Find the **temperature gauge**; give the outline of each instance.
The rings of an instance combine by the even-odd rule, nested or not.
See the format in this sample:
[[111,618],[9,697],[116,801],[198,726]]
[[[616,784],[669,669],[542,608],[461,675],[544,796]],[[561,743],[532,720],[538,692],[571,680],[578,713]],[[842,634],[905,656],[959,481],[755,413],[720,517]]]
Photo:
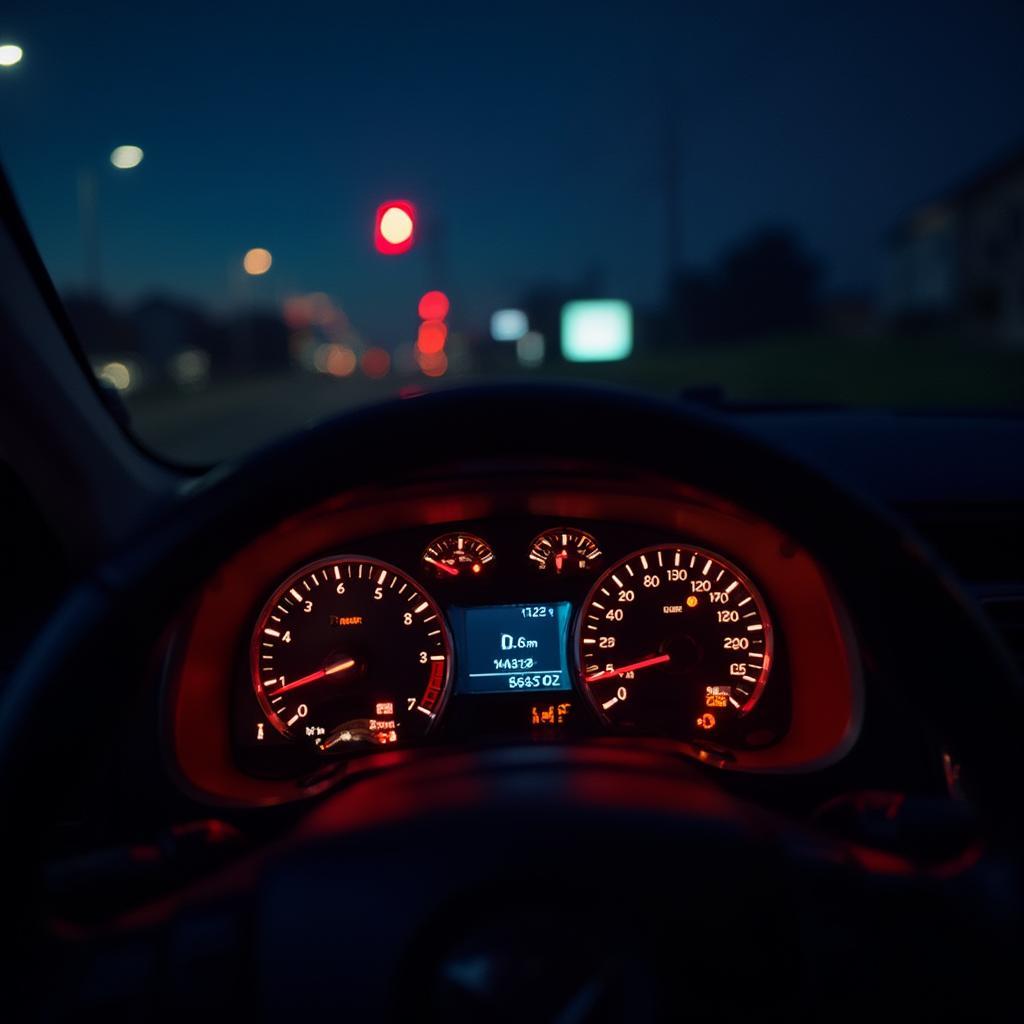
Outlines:
[[493,550],[487,542],[478,536],[463,532],[453,532],[438,537],[427,547],[422,556],[422,560],[426,569],[439,579],[450,579],[458,577],[474,577],[483,575],[494,560]]
[[553,528],[543,532],[535,538],[531,546],[529,557],[539,571],[546,572],[556,575],[565,575],[586,572],[592,569],[602,554],[594,537],[587,532],[574,528]]

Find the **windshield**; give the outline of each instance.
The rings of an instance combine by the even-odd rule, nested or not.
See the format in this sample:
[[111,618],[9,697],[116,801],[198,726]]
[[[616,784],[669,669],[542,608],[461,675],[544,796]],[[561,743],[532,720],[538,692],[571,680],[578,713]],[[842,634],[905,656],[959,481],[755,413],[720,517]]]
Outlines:
[[0,156],[95,373],[122,397],[139,438],[167,457],[201,463],[244,452],[303,424],[387,395],[485,380],[598,379],[660,393],[726,401],[1007,409],[1024,399],[1024,11],[1013,3],[612,5],[519,5],[500,15],[489,5],[76,5],[32,4],[0,14]]

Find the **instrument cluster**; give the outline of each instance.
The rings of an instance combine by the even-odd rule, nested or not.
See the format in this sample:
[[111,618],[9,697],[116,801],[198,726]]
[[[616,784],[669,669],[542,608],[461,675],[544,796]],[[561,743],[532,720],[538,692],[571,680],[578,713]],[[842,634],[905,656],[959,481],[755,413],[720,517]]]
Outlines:
[[643,735],[686,741],[718,760],[734,749],[768,747],[787,730],[789,697],[785,651],[775,634],[768,604],[752,579],[725,554],[660,531],[604,522],[538,522],[526,518],[460,523],[440,531],[423,528],[382,535],[352,551],[325,552],[292,570],[266,595],[253,619],[248,662],[234,679],[234,739],[243,765],[257,773],[295,772],[318,761],[393,747],[505,737],[536,740],[600,733]]
[[449,480],[352,492],[300,512],[241,545],[203,585],[169,631],[163,673],[162,723],[167,765],[185,790],[215,803],[268,804],[300,798],[326,778],[435,747],[516,743],[660,743],[715,767],[742,772],[793,773],[829,765],[850,749],[860,729],[862,694],[857,648],[841,600],[813,555],[776,526],[703,491],[661,481],[583,475],[555,477],[526,470],[514,478]]

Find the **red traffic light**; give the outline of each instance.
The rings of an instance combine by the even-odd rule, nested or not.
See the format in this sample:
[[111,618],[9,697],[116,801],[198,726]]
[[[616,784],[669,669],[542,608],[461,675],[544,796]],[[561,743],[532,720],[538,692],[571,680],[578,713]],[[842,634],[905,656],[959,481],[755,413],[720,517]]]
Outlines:
[[435,355],[444,349],[448,331],[447,327],[441,320],[431,319],[420,324],[416,345],[419,352],[425,355]]
[[418,302],[418,312],[421,319],[426,320],[444,320],[448,314],[450,306],[448,298],[443,292],[435,290],[424,294]]
[[403,200],[392,200],[378,206],[375,223],[374,242],[376,249],[383,254],[396,255],[408,251],[414,243],[416,214],[415,207],[410,202]]

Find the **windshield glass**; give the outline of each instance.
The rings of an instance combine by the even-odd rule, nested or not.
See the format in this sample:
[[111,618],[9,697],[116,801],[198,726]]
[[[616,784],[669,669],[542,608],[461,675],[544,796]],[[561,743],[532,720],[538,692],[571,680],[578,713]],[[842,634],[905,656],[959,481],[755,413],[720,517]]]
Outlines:
[[391,394],[480,380],[582,378],[714,400],[931,407],[1011,408],[1024,402],[1024,6],[1011,3],[613,5],[550,3],[495,13],[490,5],[108,5],[10,4],[0,18],[0,156],[95,373],[124,399],[138,437],[166,456],[199,463],[237,454],[320,417]]

